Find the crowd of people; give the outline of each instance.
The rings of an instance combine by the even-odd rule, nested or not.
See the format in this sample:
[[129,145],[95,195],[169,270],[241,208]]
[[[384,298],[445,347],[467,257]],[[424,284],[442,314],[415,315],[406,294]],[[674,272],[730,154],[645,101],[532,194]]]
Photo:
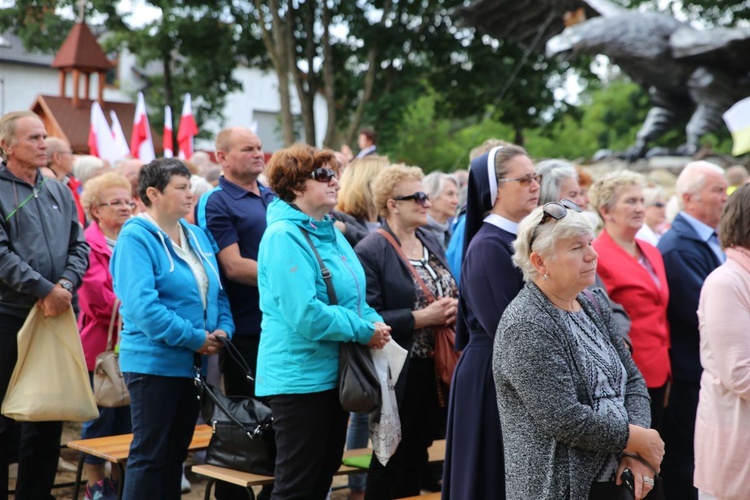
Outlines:
[[[0,118],[0,397],[5,395],[17,358],[16,334],[34,305],[52,317],[74,308],[92,386],[97,355],[115,347],[130,395],[130,405],[99,409],[99,417],[83,424],[82,438],[134,434],[124,479],[94,457],[85,457],[86,498],[178,498],[184,486],[183,470],[199,407],[193,376],[196,368],[228,395],[253,396],[267,403],[273,413],[277,454],[274,485],[262,488],[259,499],[326,499],[345,448],[366,448],[376,417],[343,411],[338,395],[339,351],[349,341],[378,350],[397,344],[408,353],[399,378],[392,381],[399,422],[391,437],[398,443],[386,461],[374,452],[367,471],[349,477],[349,499],[385,500],[419,495],[422,489],[442,490],[442,499],[607,499],[630,498],[724,500],[750,499],[750,345],[745,328],[750,317],[750,191],[744,166],[726,170],[706,161],[690,162],[677,177],[673,191],[627,169],[598,176],[561,158],[535,162],[524,148],[492,138],[471,151],[468,170],[448,173],[392,162],[377,150],[375,130],[363,129],[357,155],[299,144],[276,151],[266,165],[259,135],[241,126],[222,129],[215,138],[215,162],[203,152],[188,160],[161,158],[146,164],[131,158],[111,167],[95,157],[77,156],[65,140],[48,136],[42,121],[31,112],[11,112]],[[0,492],[8,491],[8,463],[17,462],[16,499],[49,499],[58,463],[62,422],[16,422],[0,415]],[[436,338],[453,334],[460,356],[449,385],[437,375]],[[435,439],[447,439],[443,470],[428,463],[428,449]],[[223,351],[230,340],[256,377],[252,381]],[[220,482],[216,499],[247,498],[245,489]]]

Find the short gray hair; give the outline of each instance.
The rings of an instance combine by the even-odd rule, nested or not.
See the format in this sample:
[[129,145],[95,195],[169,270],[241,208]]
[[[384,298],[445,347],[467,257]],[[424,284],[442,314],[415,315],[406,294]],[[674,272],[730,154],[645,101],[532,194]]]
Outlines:
[[645,208],[646,207],[654,206],[660,199],[664,200],[664,193],[663,189],[659,186],[649,186],[643,189],[643,195]]
[[717,173],[725,178],[725,173],[723,169],[717,165],[707,161],[695,161],[687,164],[678,177],[675,186],[675,192],[680,210],[685,208],[683,195],[686,194],[696,195],[705,187],[708,173]]
[[578,179],[578,173],[572,164],[564,160],[558,159],[550,159],[538,163],[535,168],[536,173],[542,176],[541,181],[539,200],[537,204],[542,205],[546,203],[560,200],[560,192],[562,184],[566,179],[571,178]]
[[[534,279],[538,274],[530,259],[531,252],[535,252],[547,259],[555,259],[554,245],[557,240],[575,237],[588,234],[593,236],[594,228],[590,217],[584,213],[568,210],[566,216],[556,222],[553,218],[540,226],[540,223],[544,216],[544,206],[536,208],[526,217],[520,223],[517,237],[514,243],[515,252],[512,258],[515,265],[521,269],[524,281],[528,282]],[[530,242],[534,239],[532,248]]]
[[435,171],[425,176],[422,182],[426,192],[432,200],[437,197],[445,190],[445,181],[450,181],[454,183],[458,190],[459,184],[455,176],[441,172]]

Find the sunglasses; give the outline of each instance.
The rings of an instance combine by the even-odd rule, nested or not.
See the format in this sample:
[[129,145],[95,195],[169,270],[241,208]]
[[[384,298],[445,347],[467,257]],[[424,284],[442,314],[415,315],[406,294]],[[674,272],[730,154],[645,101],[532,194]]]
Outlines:
[[395,197],[391,198],[396,201],[412,200],[421,206],[425,207],[429,199],[429,195],[423,192],[416,192],[410,195],[408,195]]
[[334,169],[327,167],[319,167],[312,172],[310,177],[315,180],[322,183],[327,183],[331,181],[331,179],[337,178],[337,173]]
[[532,182],[536,182],[537,184],[541,184],[542,176],[539,174],[528,174],[522,177],[512,178],[504,178],[497,181],[499,183],[515,181],[513,182],[519,182],[520,185],[525,187],[529,186]]
[[549,219],[560,220],[566,216],[569,210],[579,213],[583,211],[577,204],[567,199],[563,199],[559,202],[550,202],[543,205],[543,216],[542,218],[534,230],[533,235],[530,241],[529,247],[531,250],[539,232],[539,227],[546,223]]

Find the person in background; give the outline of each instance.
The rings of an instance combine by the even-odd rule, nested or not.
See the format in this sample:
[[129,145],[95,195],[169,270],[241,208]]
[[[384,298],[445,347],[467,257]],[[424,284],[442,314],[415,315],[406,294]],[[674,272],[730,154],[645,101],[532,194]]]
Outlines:
[[503,444],[491,365],[492,343],[503,311],[523,286],[522,276],[512,262],[512,247],[520,221],[537,206],[540,193],[540,180],[526,151],[519,146],[505,143],[472,160],[470,171],[466,221],[466,249],[462,272],[455,349],[463,351],[457,365],[452,384],[448,412],[446,455],[443,480],[443,499],[504,498],[505,476],[497,472],[504,470]]
[[[384,500],[420,494],[420,478],[428,463],[428,449],[437,433],[440,420],[440,398],[445,399],[444,389],[437,380],[434,361],[435,327],[453,326],[455,322],[458,290],[444,257],[444,252],[430,231],[424,229],[430,204],[422,183],[423,174],[420,168],[397,164],[378,173],[373,186],[374,200],[380,214],[385,220],[382,227],[395,241],[401,252],[379,231],[364,238],[355,249],[365,271],[367,282],[367,303],[377,310],[391,327],[394,340],[410,353],[395,387],[401,426],[401,442],[385,466],[373,455],[368,473],[365,499]],[[432,303],[409,269],[410,263],[435,299]],[[400,253],[410,262],[405,262]]]
[[558,201],[562,199],[567,199],[579,206],[585,205],[585,200],[582,194],[582,190],[579,185],[579,175],[574,166],[565,160],[555,159],[539,162],[535,167],[536,172],[541,178],[539,200],[538,204],[543,205],[549,202]]
[[730,167],[726,171],[726,177],[729,184],[727,190],[727,194],[730,195],[739,187],[745,184],[750,178],[750,174],[745,166],[741,165],[735,165]]
[[431,230],[444,250],[447,248],[452,234],[451,223],[456,216],[459,202],[459,192],[458,181],[454,176],[440,172],[432,172],[425,177],[423,182],[426,194],[430,197],[431,204],[427,214],[427,229]]
[[667,385],[671,376],[671,369],[668,351],[670,344],[669,326],[667,322],[667,307],[670,292],[661,255],[654,246],[634,237],[643,224],[645,210],[642,191],[645,181],[642,175],[624,170],[607,174],[595,182],[590,192],[591,205],[604,221],[604,229],[592,244],[599,254],[598,272],[612,300],[624,307],[631,319],[630,337],[632,344],[632,356],[646,382],[651,400],[651,426],[659,432],[662,428]]
[[[379,228],[381,223],[377,208],[373,199],[372,185],[375,178],[383,170],[389,166],[388,159],[373,154],[363,158],[355,160],[351,164],[351,168],[346,169],[340,179],[340,187],[336,209],[331,213],[336,220],[335,224],[344,234],[347,240],[353,247],[366,236]],[[346,449],[358,449],[367,447],[369,439],[369,414],[363,413],[351,413],[347,433]],[[360,500],[364,498],[366,482],[366,474],[350,474],[349,478],[350,500]]]
[[134,211],[134,215],[144,212],[147,209],[140,199],[138,192],[138,175],[144,164],[142,160],[131,158],[125,158],[116,164],[115,171],[125,176],[131,183],[132,190],[131,195],[136,203],[136,207]]
[[96,156],[86,155],[77,155],[73,164],[73,173],[78,180],[83,185],[88,180],[109,171],[108,164]]
[[725,259],[717,234],[723,210],[727,202],[727,182],[722,168],[708,162],[690,162],[679,175],[675,185],[676,197],[680,210],[674,219],[671,228],[661,237],[658,247],[662,254],[670,293],[667,315],[671,336],[670,360],[672,368],[672,378],[663,435],[667,448],[663,466],[663,484],[667,500],[689,500],[698,498],[698,492],[693,485],[695,421],[699,397],[702,366],[700,355],[699,320],[697,313],[701,291],[706,279]]
[[580,191],[580,197],[582,202],[581,207],[584,211],[590,210],[589,203],[589,198],[588,193],[593,182],[593,177],[587,170],[580,166],[575,166],[576,170],[578,174],[578,180]]
[[377,132],[372,128],[368,128],[361,129],[358,138],[358,146],[360,150],[354,158],[362,158],[369,155],[377,154]]
[[694,483],[699,491],[698,498],[703,500],[747,498],[750,481],[750,464],[747,453],[750,448],[750,337],[750,233],[750,186],[742,186],[733,193],[724,209],[719,226],[721,244],[728,259],[708,276],[701,291],[698,309],[700,332],[700,354],[702,370],[695,428],[695,472]]
[[229,303],[220,282],[217,263],[208,238],[201,229],[183,220],[193,203],[189,184],[190,173],[181,160],[161,158],[146,165],[139,172],[139,194],[148,210],[126,222],[118,238],[110,265],[115,295],[120,299],[123,322],[120,344],[120,366],[130,393],[133,439],[129,452],[123,498],[130,500],[153,498],[175,499],[180,497],[182,469],[193,433],[199,409],[197,390],[193,378],[195,369],[201,369],[205,375],[205,363],[200,356],[200,367],[196,368],[196,354],[209,355],[217,352],[223,343],[218,337],[230,338],[234,331]]
[[641,228],[636,234],[636,238],[643,240],[655,246],[657,245],[661,236],[668,228],[666,220],[666,202],[661,187],[657,186],[650,186],[643,189],[643,194],[645,207],[644,222]]
[[[342,342],[354,342],[380,349],[390,340],[390,327],[383,323],[381,316],[365,302],[365,274],[354,252],[329,214],[337,202],[338,180],[331,164],[334,160],[333,151],[317,149],[307,145],[296,145],[274,152],[266,171],[270,186],[279,197],[268,206],[267,217],[268,225],[260,244],[258,254],[258,284],[262,317],[260,343],[255,391],[257,396],[267,397],[273,413],[277,453],[272,500],[302,499],[323,500],[328,496],[333,476],[341,464],[349,414],[341,408],[338,392],[339,350]],[[311,245],[315,247],[325,266],[329,269],[338,304],[332,304],[320,265]]]
[[[255,375],[261,335],[261,313],[259,303],[259,292],[257,284],[258,248],[266,227],[267,208],[276,197],[272,190],[258,182],[258,178],[265,168],[262,144],[259,137],[249,129],[242,127],[232,127],[221,130],[216,138],[217,159],[223,168],[224,174],[219,180],[219,187],[211,191],[200,199],[195,210],[198,225],[208,234],[220,265],[222,279],[231,307],[236,330],[232,341]],[[222,352],[220,361],[226,395],[254,395],[254,383],[249,383],[241,368]],[[221,500],[246,497],[246,489],[228,484],[217,484],[216,496]],[[272,487],[265,487],[261,498],[267,498]]]
[[69,142],[56,137],[47,137],[47,167],[54,172],[55,178],[60,182],[67,185],[73,195],[77,210],[79,221],[84,228],[87,224],[86,217],[80,198],[82,182],[73,176],[73,167],[76,157],[71,148]]
[[340,178],[340,188],[337,205],[332,214],[336,220],[335,226],[341,230],[348,241],[353,247],[366,236],[379,228],[381,222],[373,200],[372,185],[374,179],[380,171],[389,166],[388,158],[374,155],[351,161],[351,168],[346,168]]
[[[17,335],[32,308],[37,304],[47,316],[57,316],[68,311],[88,265],[89,248],[84,239],[75,203],[69,189],[56,181],[42,176],[38,170],[47,164],[47,132],[39,116],[29,111],[8,112],[0,118],[0,203],[0,332],[0,402],[4,399],[17,359]],[[15,494],[18,499],[48,499],[53,485],[58,465],[62,422],[56,421],[20,423],[21,447],[13,445],[12,438],[16,422],[0,414],[0,496],[8,492],[8,467],[10,455],[16,450],[20,450]]]
[[[117,326],[119,322],[118,302],[114,292],[109,266],[113,250],[123,225],[131,218],[135,203],[131,196],[131,185],[127,178],[117,173],[111,172],[87,181],[82,197],[82,203],[90,223],[84,234],[91,249],[89,256],[89,265],[78,293],[80,312],[78,323],[86,363],[92,383],[97,355],[106,350],[108,334],[111,328],[113,334],[111,350],[117,345],[119,333]],[[116,408],[99,407],[99,417],[83,424],[80,438],[85,439],[131,433],[130,405]],[[117,498],[119,478],[116,467],[112,471],[112,477],[106,476],[104,460],[88,454],[85,458],[85,471],[87,480],[85,499],[106,500]]]
[[581,293],[594,283],[597,266],[597,252],[592,248],[593,224],[578,206],[564,200],[539,207],[521,222],[514,245],[513,261],[523,272],[525,286],[507,307],[499,324],[494,344],[492,363],[505,450],[505,497],[509,500],[545,500],[574,499],[607,500],[627,497],[620,475],[626,467],[633,472],[635,499],[645,498],[652,489],[664,451],[664,444],[656,431],[650,429],[649,396],[643,379],[621,339],[618,329],[606,305],[595,296]]
[[[468,183],[469,171],[464,170],[466,179],[462,181],[459,179],[465,175],[460,173],[457,177],[461,183],[461,187],[459,195],[459,211],[451,227],[452,237],[446,249],[446,257],[458,286],[460,286],[460,278],[463,261],[465,245],[466,209],[468,197]],[[488,139],[481,145],[472,149],[469,155],[470,161],[488,152],[493,148],[505,143],[497,139]]]

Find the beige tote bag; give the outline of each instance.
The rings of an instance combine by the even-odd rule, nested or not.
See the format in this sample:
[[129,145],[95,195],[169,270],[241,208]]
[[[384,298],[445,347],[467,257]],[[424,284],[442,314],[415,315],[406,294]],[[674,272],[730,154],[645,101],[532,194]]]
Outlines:
[[39,306],[35,305],[17,335],[18,351],[18,360],[12,374],[7,392],[0,411],[4,415],[17,421],[86,421],[97,418],[99,414],[91,388],[75,317],[72,308],[57,316],[46,317]]

